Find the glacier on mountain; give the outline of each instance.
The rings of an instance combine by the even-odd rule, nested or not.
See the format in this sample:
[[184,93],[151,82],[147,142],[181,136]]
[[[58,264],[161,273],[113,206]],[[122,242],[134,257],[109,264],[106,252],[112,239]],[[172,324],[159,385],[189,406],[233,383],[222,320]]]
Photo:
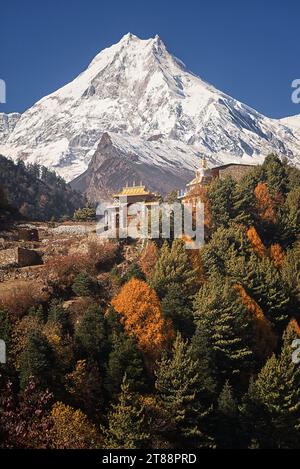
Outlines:
[[38,102],[21,115],[0,115],[0,153],[15,159],[21,158],[29,162],[37,162],[52,168],[69,181],[83,173],[87,168],[99,144],[102,134],[109,132],[116,145],[122,146],[124,158],[134,153],[140,162],[160,167],[176,166],[189,170],[195,169],[199,163],[199,158],[205,154],[210,165],[231,162],[260,163],[268,153],[275,152],[288,158],[293,164],[300,165],[300,135],[287,122],[268,118],[246,105],[223,93],[189,71],[181,61],[168,52],[167,48],[159,37],[143,40],[129,33],[116,44],[100,52],[83,72],[71,82]]

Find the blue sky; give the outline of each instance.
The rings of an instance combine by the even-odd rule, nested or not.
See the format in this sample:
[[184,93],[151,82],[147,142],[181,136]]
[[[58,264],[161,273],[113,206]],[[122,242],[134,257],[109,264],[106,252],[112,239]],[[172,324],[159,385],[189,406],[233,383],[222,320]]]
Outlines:
[[1,4],[0,53],[0,78],[5,80],[7,85],[7,104],[0,104],[0,112],[23,111],[39,99],[63,85],[80,73],[100,50],[116,42],[129,31],[144,39],[159,34],[171,52],[182,60],[193,72],[225,92],[271,117],[283,117],[294,114],[300,114],[300,106],[291,102],[291,82],[300,76],[299,32],[300,2],[296,0],[253,0],[249,1],[235,0],[153,0],[149,1],[141,0],[59,0],[10,0]]

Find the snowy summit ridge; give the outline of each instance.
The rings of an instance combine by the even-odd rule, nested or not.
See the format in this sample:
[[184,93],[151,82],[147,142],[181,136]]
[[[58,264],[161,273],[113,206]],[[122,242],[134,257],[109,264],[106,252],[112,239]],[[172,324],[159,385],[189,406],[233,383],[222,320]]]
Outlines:
[[271,151],[287,156],[294,164],[300,165],[300,138],[287,122],[268,118],[218,90],[190,72],[181,61],[170,54],[159,36],[143,41],[129,32],[116,44],[101,51],[83,72],[71,82],[39,101],[20,116],[16,113],[10,119],[0,114],[0,153],[15,159],[19,158],[51,167],[68,180],[72,180],[86,170],[104,134],[111,134],[123,149],[124,159],[129,151],[134,153],[138,163],[146,158],[148,163],[158,167],[171,165],[188,170],[198,165],[199,156],[206,154],[211,164],[226,162],[258,163]]

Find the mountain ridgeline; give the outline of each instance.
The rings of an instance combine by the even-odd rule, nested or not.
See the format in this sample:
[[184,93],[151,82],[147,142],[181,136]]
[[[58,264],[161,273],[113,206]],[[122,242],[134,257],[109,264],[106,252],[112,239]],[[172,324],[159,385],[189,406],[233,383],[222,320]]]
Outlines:
[[[101,185],[101,194],[108,193],[123,185],[125,178],[131,183],[135,179],[146,181],[156,180],[156,189],[184,186],[198,166],[201,157],[206,156],[209,166],[231,163],[261,164],[269,153],[287,157],[294,166],[300,166],[300,137],[295,128],[294,121],[269,118],[222,92],[188,70],[184,64],[170,53],[159,36],[144,40],[128,33],[116,44],[101,51],[91,62],[86,69],[71,82],[40,100],[22,114],[0,115],[0,153],[15,160],[19,158],[29,163],[41,163],[54,170],[68,181],[75,180],[75,187],[95,193],[94,182]],[[96,178],[90,173],[97,171]]]
[[0,214],[1,218],[6,218],[10,216],[17,217],[22,217],[26,219],[44,221],[53,218],[58,219],[64,216],[72,216],[75,210],[80,207],[84,206],[84,199],[82,195],[71,189],[69,185],[59,176],[56,175],[55,172],[37,164],[30,164],[26,165],[23,161],[14,162],[0,155]]

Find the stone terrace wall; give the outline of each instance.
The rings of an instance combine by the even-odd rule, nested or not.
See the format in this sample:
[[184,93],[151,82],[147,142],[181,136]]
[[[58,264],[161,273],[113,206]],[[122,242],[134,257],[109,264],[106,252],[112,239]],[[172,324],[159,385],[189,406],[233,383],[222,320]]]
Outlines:
[[17,247],[14,248],[1,250],[0,251],[0,268],[4,268],[10,266],[16,266],[22,267],[42,264],[42,259],[38,252],[35,251]]
[[8,268],[4,269],[0,269],[0,283],[3,282],[15,280],[39,280],[43,275],[45,271],[45,267],[43,264],[38,266],[34,266],[19,268],[12,269]]
[[12,249],[8,249],[0,250],[0,267],[4,267],[16,265],[18,264],[18,248],[10,248]]
[[42,264],[42,260],[41,257],[37,251],[20,248],[16,248],[18,249],[18,265],[21,267],[36,265]]

